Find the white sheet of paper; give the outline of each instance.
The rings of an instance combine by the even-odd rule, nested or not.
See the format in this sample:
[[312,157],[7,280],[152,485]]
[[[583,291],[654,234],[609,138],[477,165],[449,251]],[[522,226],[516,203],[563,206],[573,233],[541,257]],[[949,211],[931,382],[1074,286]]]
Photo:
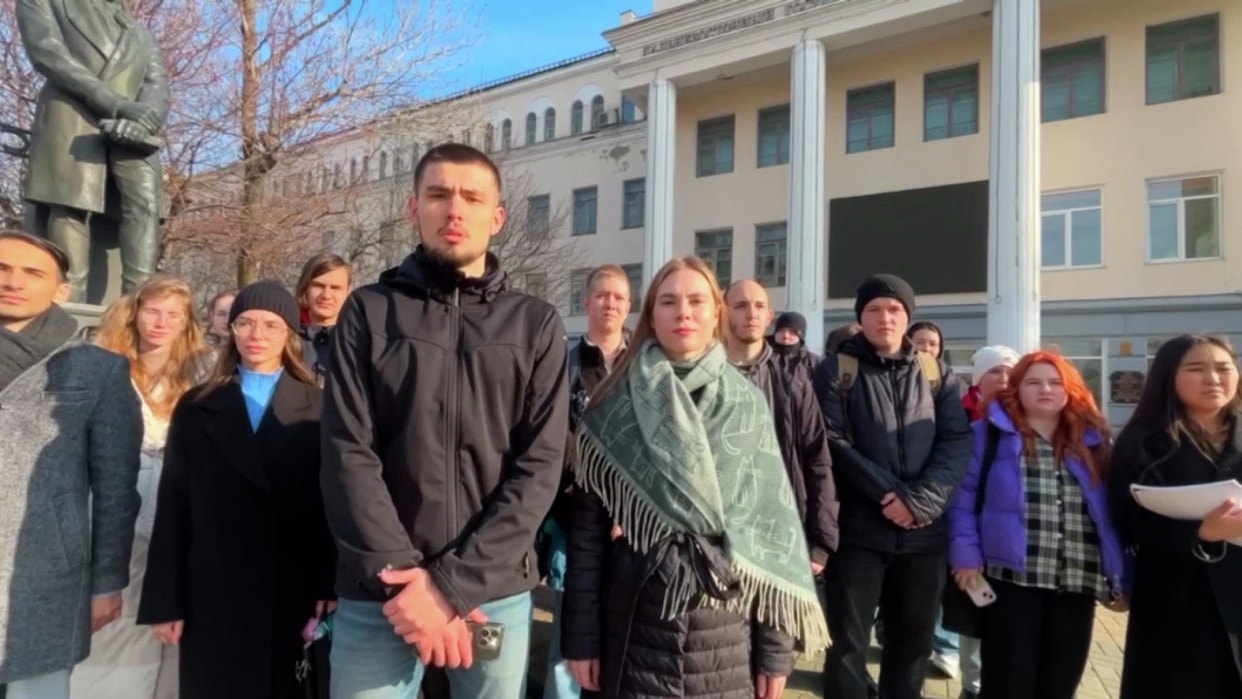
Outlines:
[[[1227,500],[1232,498],[1242,501],[1242,485],[1236,479],[1190,486],[1168,487],[1156,487],[1137,485],[1131,485],[1131,494],[1141,506],[1153,512],[1173,519],[1186,520],[1200,520]],[[1242,539],[1235,539],[1228,542],[1242,547]]]

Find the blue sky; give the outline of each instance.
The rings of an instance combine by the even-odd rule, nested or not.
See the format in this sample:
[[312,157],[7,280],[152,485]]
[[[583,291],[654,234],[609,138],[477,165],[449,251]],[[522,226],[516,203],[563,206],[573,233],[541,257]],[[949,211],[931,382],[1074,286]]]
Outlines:
[[444,92],[455,91],[607,47],[608,43],[601,33],[619,25],[621,11],[632,10],[642,17],[652,13],[652,0],[460,0],[454,5],[463,12],[463,30],[475,39],[450,60],[456,66],[442,76],[446,82]]

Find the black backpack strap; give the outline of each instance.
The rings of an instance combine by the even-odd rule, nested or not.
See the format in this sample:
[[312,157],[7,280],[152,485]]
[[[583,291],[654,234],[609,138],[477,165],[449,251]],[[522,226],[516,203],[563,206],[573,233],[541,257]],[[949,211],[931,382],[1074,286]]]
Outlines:
[[1000,430],[984,417],[986,433],[985,449],[976,491],[975,510],[976,516],[980,515],[983,510],[987,482],[998,451],[1000,436]]

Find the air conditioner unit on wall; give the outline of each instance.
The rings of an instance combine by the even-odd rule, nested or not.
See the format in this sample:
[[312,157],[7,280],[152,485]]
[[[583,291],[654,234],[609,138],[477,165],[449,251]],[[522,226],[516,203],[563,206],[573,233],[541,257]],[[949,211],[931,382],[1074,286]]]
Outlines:
[[612,126],[620,123],[620,110],[616,108],[599,112],[597,127]]

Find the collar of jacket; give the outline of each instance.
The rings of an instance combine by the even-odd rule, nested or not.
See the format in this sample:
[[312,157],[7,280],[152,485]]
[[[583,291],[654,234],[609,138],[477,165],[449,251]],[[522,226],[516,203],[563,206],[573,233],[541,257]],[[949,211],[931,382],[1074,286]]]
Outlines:
[[433,260],[421,244],[399,266],[383,273],[380,277],[380,283],[391,286],[405,287],[442,302],[448,301],[455,291],[465,295],[475,297],[484,302],[490,301],[506,288],[505,284],[507,276],[500,266],[498,258],[489,251],[486,255],[486,268],[484,274],[477,278],[468,278],[457,269]]
[[838,351],[843,354],[854,356],[861,362],[883,367],[908,365],[916,361],[916,353],[912,342],[907,338],[903,338],[901,351],[896,357],[883,357],[879,355],[869,341],[868,342],[861,332],[844,341]]
[[[988,420],[1001,431],[1013,434],[1018,434],[1018,430],[1012,418],[1000,403],[993,401],[988,408]],[[1102,435],[1094,428],[1088,428],[1084,435],[1084,443],[1089,450],[1101,445],[1103,441]]]
[[800,340],[796,345],[784,345],[777,342],[774,335],[766,337],[767,343],[774,353],[780,355],[785,356],[798,355],[805,351],[805,340]]

